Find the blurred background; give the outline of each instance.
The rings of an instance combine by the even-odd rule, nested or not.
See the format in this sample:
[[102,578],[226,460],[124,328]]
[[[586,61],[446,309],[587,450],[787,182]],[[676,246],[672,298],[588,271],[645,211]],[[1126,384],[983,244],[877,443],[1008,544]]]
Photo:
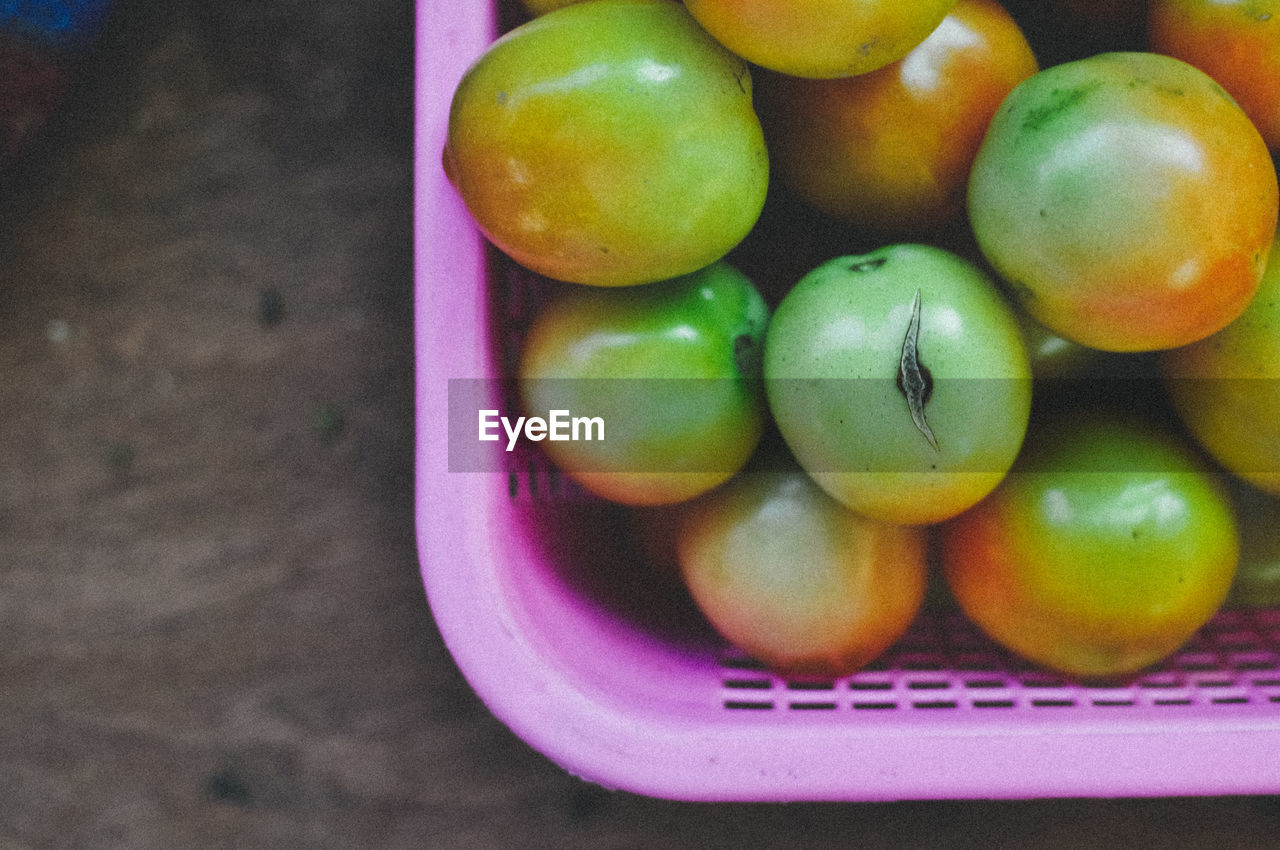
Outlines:
[[390,847],[395,848],[839,846],[874,847],[1277,846],[1280,806],[1273,798],[697,806],[612,793],[572,778],[510,734],[473,695],[438,639],[420,584],[413,528],[412,195],[413,3],[402,0],[115,1],[4,4],[46,26],[0,44],[0,600],[0,848]]

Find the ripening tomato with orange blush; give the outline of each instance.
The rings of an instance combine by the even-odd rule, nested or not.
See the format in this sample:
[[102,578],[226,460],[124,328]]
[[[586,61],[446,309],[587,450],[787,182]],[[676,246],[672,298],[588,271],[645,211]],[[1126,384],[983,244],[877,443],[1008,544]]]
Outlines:
[[1153,0],[1149,13],[1149,36],[1152,49],[1184,60],[1206,72],[1224,87],[1253,121],[1272,150],[1280,150],[1280,0]]
[[1268,259],[1277,219],[1277,175],[1271,155],[1258,130],[1225,91],[1205,73],[1175,58],[1153,53],[1104,53],[1046,68],[1019,84],[993,117],[971,170],[967,201],[970,225],[982,253],[1034,318],[1065,339],[1095,348],[1126,352],[1160,350],[1188,344],[1220,330],[1243,312],[1256,291]]
[[964,613],[996,642],[1037,664],[1083,678],[1111,678],[1129,675],[1173,653],[1210,619],[1225,600],[1236,573],[1241,543],[1237,519],[1221,477],[1175,432],[1151,419],[1096,411],[1044,420],[1031,430],[1017,465],[989,497],[941,528],[942,563],[948,585]]
[[847,675],[871,662],[905,633],[922,605],[926,588],[926,537],[923,529],[874,520],[846,508],[820,488],[809,475],[789,463],[776,471],[747,471],[682,508],[675,530],[675,552],[679,570],[694,602],[717,631],[730,642],[778,672],[799,677],[831,677]]
[[825,213],[853,224],[895,234],[916,233],[953,220],[962,210],[969,171],[986,128],[1001,101],[1015,86],[1038,70],[1036,58],[1021,29],[1005,9],[993,0],[961,0],[941,24],[903,59],[869,74],[834,80],[818,80],[779,75],[761,75],[759,107],[776,168],[785,182],[801,197]]
[[505,33],[474,61],[457,85],[451,102],[442,160],[443,170],[487,240],[525,268],[555,280],[604,287],[634,286],[690,274],[720,259],[748,234],[762,211],[768,186],[768,155],[753,100],[750,68],[709,36],[680,4],[664,0],[589,0],[549,11]]

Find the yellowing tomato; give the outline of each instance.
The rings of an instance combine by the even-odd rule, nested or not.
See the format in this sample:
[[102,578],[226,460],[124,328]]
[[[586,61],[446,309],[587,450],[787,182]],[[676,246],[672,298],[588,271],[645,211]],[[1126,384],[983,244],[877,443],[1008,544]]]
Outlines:
[[1167,656],[1189,639],[1222,605],[1234,576],[1239,556],[1239,536],[1233,508],[1221,481],[1178,439],[1146,422],[1108,415],[1090,415],[1041,423],[1029,430],[1027,446],[1016,467],[987,499],[942,527],[944,568],[949,586],[965,614],[998,643],[1040,665],[1082,677],[1112,677],[1130,674]]
[[1221,329],[1244,310],[1253,296],[1267,260],[1277,221],[1277,173],[1266,145],[1246,115],[1211,77],[1178,59],[1150,53],[1110,53],[1049,67],[1020,84],[996,113],[973,165],[967,203],[972,229],[984,255],[1031,315],[1061,336],[1091,347],[1115,351],[1147,351],[1187,344]]
[[961,0],[938,27],[904,58],[869,74],[823,81],[769,73],[760,77],[760,111],[777,174],[800,196],[824,212],[849,223],[887,233],[916,234],[950,221],[962,212],[969,171],[990,119],[1003,99],[1017,84],[1037,71],[1037,62],[1020,28],[995,0]]
[[685,5],[702,26],[729,49],[753,63],[772,70],[803,77],[832,78],[870,72],[904,56],[938,25],[957,0],[857,0],[685,0]]
[[638,285],[691,273],[721,258],[749,232],[762,210],[768,182],[768,159],[760,124],[753,107],[750,68],[707,35],[679,4],[660,0],[592,0],[549,12],[512,30],[493,44],[464,75],[453,98],[443,165],[482,231],[499,248],[528,269],[558,280],[604,286]]
[[677,550],[681,573],[696,604],[715,628],[732,643],[779,672],[829,677],[849,674],[877,657],[904,633],[922,605],[926,584],[925,540],[923,530],[878,522],[851,512],[818,488],[804,472],[794,470],[746,473],[688,505],[677,528]]

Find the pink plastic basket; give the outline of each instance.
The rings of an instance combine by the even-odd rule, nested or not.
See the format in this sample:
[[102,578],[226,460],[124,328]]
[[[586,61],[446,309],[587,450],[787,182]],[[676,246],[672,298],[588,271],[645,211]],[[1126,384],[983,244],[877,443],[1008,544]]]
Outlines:
[[1090,687],[1039,672],[999,651],[955,614],[923,615],[906,637],[872,668],[835,681],[787,681],[753,664],[715,638],[683,599],[641,569],[619,530],[617,511],[582,494],[533,456],[507,463],[495,442],[494,471],[450,472],[450,397],[493,389],[492,407],[498,407],[505,350],[532,305],[529,280],[486,247],[441,171],[440,158],[451,92],[465,68],[493,37],[498,12],[488,0],[426,0],[418,5],[416,209],[417,522],[424,586],[439,628],[460,669],[487,706],[520,737],[570,772],[610,788],[687,800],[858,800],[1280,793],[1280,610],[1223,612],[1175,658],[1123,686]]

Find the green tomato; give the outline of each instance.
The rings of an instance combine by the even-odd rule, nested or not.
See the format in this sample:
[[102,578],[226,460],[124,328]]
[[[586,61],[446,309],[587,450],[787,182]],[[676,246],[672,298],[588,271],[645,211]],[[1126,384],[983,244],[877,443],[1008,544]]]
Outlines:
[[904,633],[921,607],[927,585],[924,530],[875,521],[848,510],[816,486],[810,477],[793,466],[783,471],[744,472],[726,485],[684,506],[676,531],[676,549],[680,572],[696,604],[723,637],[779,672],[829,677],[849,674],[876,658]]
[[998,643],[1036,663],[1076,676],[1109,677],[1130,674],[1173,653],[1221,607],[1235,573],[1240,543],[1233,507],[1221,482],[1184,443],[1150,423],[1114,416],[1094,414],[1039,423],[1030,430],[1023,457],[998,489],[978,505],[943,526],[943,564],[950,588],[965,614]]
[[996,486],[1015,460],[1027,427],[1031,396],[1030,366],[1017,320],[990,280],[976,266],[945,250],[921,245],[895,245],[865,255],[831,259],[802,278],[780,303],[767,334],[764,367],[767,398],[780,432],[802,466],[831,494],[854,510],[885,521],[920,524],[942,521],[973,505]]
[[1160,360],[1165,384],[1180,416],[1203,447],[1228,470],[1267,492],[1280,496],[1280,332],[1280,252],[1275,261],[1269,263],[1254,299],[1239,318],[1207,339],[1162,354]]
[[518,370],[520,390],[527,414],[549,420],[554,410],[566,411],[562,419],[600,420],[600,434],[542,442],[547,455],[566,473],[589,490],[609,500],[632,505],[662,505],[687,500],[723,482],[745,464],[762,436],[765,411],[758,371],[767,317],[767,306],[751,280],[721,260],[688,276],[643,286],[618,289],[572,287],[550,302],[536,317],[525,338]]
[[690,273],[724,256],[749,232],[761,212],[768,182],[768,160],[761,127],[753,107],[749,67],[708,36],[680,5],[662,0],[593,0],[549,12],[505,34],[466,72],[453,97],[443,165],[482,231],[499,248],[525,267],[557,280],[608,286],[646,283]]

